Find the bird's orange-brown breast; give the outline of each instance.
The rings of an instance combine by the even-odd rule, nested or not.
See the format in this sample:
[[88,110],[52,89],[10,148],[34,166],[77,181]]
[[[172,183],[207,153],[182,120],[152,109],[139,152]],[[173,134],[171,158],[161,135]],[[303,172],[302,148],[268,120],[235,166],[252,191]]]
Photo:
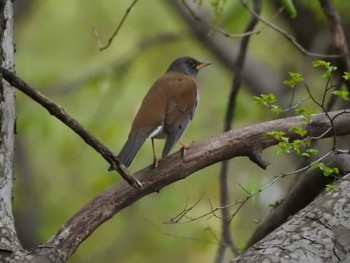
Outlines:
[[171,85],[169,85],[167,90],[168,94],[167,99],[168,100],[164,125],[164,129],[166,133],[170,133],[177,129],[179,125],[182,125],[184,119],[189,117],[192,119],[193,114],[197,103],[197,93],[198,93],[195,81],[192,77],[182,75],[174,73],[170,81]]
[[197,90],[195,80],[191,77],[177,73],[171,72],[166,74],[155,82],[146,95],[134,120],[131,131],[136,133],[139,129],[147,127],[147,129],[153,130],[161,125],[164,125],[164,130],[166,133],[176,129],[176,127],[181,121],[184,118],[190,114],[191,118],[197,102]]

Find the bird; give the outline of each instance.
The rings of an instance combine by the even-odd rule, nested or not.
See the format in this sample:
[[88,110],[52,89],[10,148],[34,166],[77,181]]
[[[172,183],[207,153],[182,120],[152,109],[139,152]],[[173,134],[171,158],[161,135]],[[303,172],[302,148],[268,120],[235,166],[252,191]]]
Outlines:
[[[166,157],[176,144],[193,117],[198,104],[199,96],[196,81],[196,75],[200,69],[211,64],[207,62],[201,62],[189,56],[185,56],[175,59],[169,66],[164,75],[155,81],[144,98],[134,119],[126,142],[118,155],[118,159],[127,167],[130,166],[140,148],[148,138],[152,138],[153,160],[154,167],[158,167],[158,160],[155,153],[154,144],[154,139],[166,139],[162,153],[162,158]],[[110,166],[108,171],[112,171],[114,167]]]

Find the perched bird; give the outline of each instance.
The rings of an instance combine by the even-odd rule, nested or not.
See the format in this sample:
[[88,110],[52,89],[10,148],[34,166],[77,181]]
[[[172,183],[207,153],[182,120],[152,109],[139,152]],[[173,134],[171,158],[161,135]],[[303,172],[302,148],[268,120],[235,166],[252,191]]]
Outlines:
[[[198,102],[198,92],[195,77],[200,69],[211,64],[198,61],[190,57],[180,57],[172,62],[164,75],[156,81],[145,96],[139,109],[134,119],[127,141],[118,156],[119,160],[127,167],[130,166],[135,156],[147,138],[151,138],[153,151],[154,165],[157,166],[158,161],[155,154],[153,139],[165,139],[165,144],[162,153],[162,158],[166,157],[175,145],[192,119]],[[109,171],[113,170],[113,167],[109,167]]]

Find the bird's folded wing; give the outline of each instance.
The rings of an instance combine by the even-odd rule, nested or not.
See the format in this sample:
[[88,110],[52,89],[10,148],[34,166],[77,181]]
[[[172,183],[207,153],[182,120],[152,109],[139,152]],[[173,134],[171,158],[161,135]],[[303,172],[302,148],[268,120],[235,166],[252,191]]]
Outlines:
[[187,86],[182,83],[184,82],[180,82],[181,85],[178,86],[175,95],[169,98],[166,109],[164,125],[164,130],[167,135],[165,145],[163,150],[162,157],[168,156],[168,154],[175,145],[181,136],[184,132],[189,123],[192,118],[197,105],[197,91],[196,86],[194,82],[186,82]]

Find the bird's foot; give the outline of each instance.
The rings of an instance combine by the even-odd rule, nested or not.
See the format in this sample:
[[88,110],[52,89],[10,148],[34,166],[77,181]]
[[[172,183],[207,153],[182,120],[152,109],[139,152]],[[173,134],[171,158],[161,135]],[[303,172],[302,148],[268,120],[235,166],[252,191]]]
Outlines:
[[156,168],[158,167],[158,163],[159,159],[155,157],[153,159],[153,167]]

